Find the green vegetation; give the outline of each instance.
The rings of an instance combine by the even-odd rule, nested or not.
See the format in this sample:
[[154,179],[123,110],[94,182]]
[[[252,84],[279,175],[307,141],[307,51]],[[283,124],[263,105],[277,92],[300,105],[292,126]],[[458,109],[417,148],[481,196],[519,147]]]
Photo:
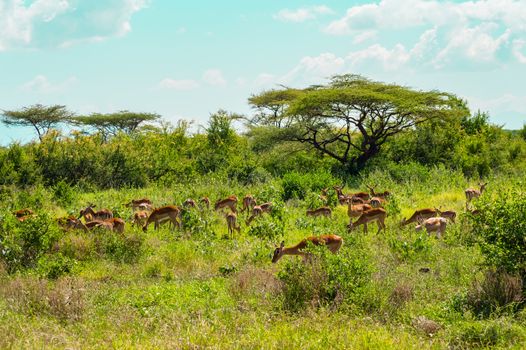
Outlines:
[[[526,310],[524,306],[526,211],[526,141],[520,132],[509,132],[491,124],[486,113],[446,115],[419,122],[389,137],[375,155],[368,159],[359,172],[309,145],[277,137],[287,133],[287,125],[248,125],[246,133],[238,133],[232,125],[244,117],[218,110],[201,133],[190,133],[187,122],[172,126],[150,115],[159,124],[139,124],[132,129],[90,133],[73,131],[69,136],[51,128],[42,134],[42,141],[0,148],[0,330],[0,348],[296,348],[411,349],[522,348],[526,341]],[[272,211],[246,224],[248,213],[237,213],[241,232],[229,238],[224,214],[199,206],[182,208],[182,228],[143,229],[131,226],[131,208],[125,206],[131,199],[150,198],[156,207],[209,197],[212,202],[235,193],[239,199],[250,192],[260,203],[273,202]],[[339,204],[332,186],[343,186],[345,193],[363,191],[371,184],[378,191],[389,191],[385,232],[364,234],[361,228],[347,233],[347,207]],[[127,222],[124,233],[99,230],[87,231],[61,228],[65,219],[92,202],[98,209],[107,208]],[[345,242],[336,256],[323,247],[309,247],[309,259],[287,256],[272,265],[271,252],[283,239],[288,247],[308,236],[331,233],[341,236]],[[437,207],[458,212],[455,224],[449,223],[442,240],[412,226],[400,227],[401,218],[411,216],[416,209]],[[311,96],[324,97],[324,86],[300,91],[287,89],[274,93],[282,99],[314,103]],[[479,213],[466,211],[464,190],[482,180],[488,183],[487,190],[469,205]],[[324,205],[332,207],[332,217],[306,217],[306,210]],[[20,221],[13,212],[28,207],[35,213]],[[400,87],[362,81],[375,86],[420,95]],[[328,187],[327,199],[319,194]],[[287,106],[275,104],[280,113]]]

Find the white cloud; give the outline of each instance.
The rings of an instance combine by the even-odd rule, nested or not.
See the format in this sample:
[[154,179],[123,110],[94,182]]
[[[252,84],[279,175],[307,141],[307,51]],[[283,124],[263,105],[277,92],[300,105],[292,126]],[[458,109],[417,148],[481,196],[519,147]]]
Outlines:
[[195,80],[187,79],[178,80],[169,78],[165,78],[159,82],[159,87],[166,89],[181,90],[191,90],[195,89],[199,87],[199,84]]
[[468,97],[467,98],[472,109],[478,109],[484,111],[492,111],[497,110],[511,114],[515,114],[524,118],[526,117],[526,104],[523,102],[526,101],[526,96],[519,96],[509,93],[507,93],[500,96],[494,98],[490,98]]
[[71,77],[62,82],[58,83],[51,83],[46,76],[42,75],[37,75],[34,79],[21,85],[19,90],[26,92],[30,92],[42,94],[49,94],[53,93],[62,92],[69,88],[77,81],[76,77]]
[[513,50],[512,50],[514,55],[520,63],[526,64],[526,55],[524,52],[523,54],[523,49],[526,45],[526,40],[520,39],[518,39],[513,41]]
[[218,69],[209,69],[203,73],[203,81],[208,84],[212,86],[224,86],[228,83],[227,82],[223,75],[222,71]]
[[0,51],[17,48],[66,47],[76,43],[89,42],[94,42],[117,36],[123,36],[132,30],[130,21],[133,14],[147,6],[149,0],[115,0],[108,2],[85,0],[36,0],[29,4],[22,0],[1,0],[0,8]]
[[253,84],[257,87],[267,87],[269,86],[277,83],[276,76],[271,74],[265,73],[260,73],[256,78]]
[[[434,68],[441,68],[450,63],[456,64],[459,60],[487,63],[496,62],[498,57],[514,57],[520,62],[525,63],[516,44],[510,46],[510,42],[516,42],[526,35],[526,0],[478,0],[458,2],[431,0],[383,0],[378,3],[353,6],[349,8],[344,16],[326,26],[324,32],[334,35],[351,35],[355,44],[363,42],[371,36],[392,35],[400,30],[401,38],[407,37],[407,32],[403,32],[404,29],[421,30],[423,35],[427,33],[426,37],[420,36],[420,42],[426,49],[425,56],[430,56],[431,43],[435,57],[432,61]],[[415,46],[410,54],[416,57],[423,54],[422,48]]]
[[318,56],[313,57],[309,56],[304,57],[300,60],[299,64],[278,80],[285,84],[297,82],[299,78],[303,82],[312,83],[321,79],[327,78],[335,74],[341,73],[345,63],[344,59],[335,55],[332,53],[323,53]]
[[375,44],[365,49],[350,53],[346,58],[347,63],[352,67],[357,67],[363,64],[373,64],[380,63],[384,69],[384,70],[391,71],[395,70],[408,63],[411,58],[411,53],[407,51],[404,45],[398,44],[392,49],[388,49],[378,44]]
[[303,22],[307,20],[314,19],[319,15],[330,14],[334,12],[328,7],[324,5],[316,6],[301,8],[295,10],[285,9],[279,11],[273,18],[286,22]]

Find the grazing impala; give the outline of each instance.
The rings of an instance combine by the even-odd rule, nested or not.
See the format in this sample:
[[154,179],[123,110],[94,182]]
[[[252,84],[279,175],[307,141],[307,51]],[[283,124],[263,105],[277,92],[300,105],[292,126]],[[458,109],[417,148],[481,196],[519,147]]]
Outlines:
[[146,232],[149,225],[153,222],[154,224],[154,229],[159,229],[161,223],[166,221],[170,221],[173,225],[173,227],[180,227],[181,223],[177,220],[180,215],[181,211],[179,207],[172,205],[168,205],[170,206],[166,206],[154,209],[146,221],[143,227],[143,231]]
[[445,218],[449,220],[453,223],[455,223],[455,221],[457,214],[456,212],[451,210],[445,211],[441,211],[440,208],[435,208],[436,211],[438,216],[441,217]]
[[234,230],[236,230],[239,234],[240,230],[240,226],[238,225],[237,224],[237,217],[236,213],[230,212],[226,214],[226,218],[228,230],[228,234],[233,238],[234,234]]
[[33,211],[32,210],[28,208],[23,208],[25,209],[21,209],[14,212],[13,213],[16,217],[19,222],[22,222],[26,220],[35,216]]
[[237,213],[236,207],[238,200],[237,196],[233,195],[232,195],[224,199],[220,200],[218,200],[215,204],[215,209],[216,211],[223,208],[228,207],[233,211],[231,212]]
[[419,224],[415,228],[416,231],[421,231],[424,226],[429,236],[432,232],[436,232],[437,238],[441,238],[442,233],[444,233],[446,229],[447,225],[447,219],[443,217],[432,217],[425,220],[419,217],[418,220]]
[[364,224],[364,233],[368,233],[367,227],[367,223],[376,221],[378,226],[377,235],[383,228],[385,232],[385,225],[384,221],[387,215],[385,210],[381,208],[374,208],[367,211],[364,211],[358,219],[353,223],[352,220],[348,226],[349,231],[351,231],[358,226]]
[[196,204],[194,200],[190,198],[189,198],[185,200],[182,205],[185,207],[190,207],[195,208],[196,206]]
[[487,185],[487,183],[479,183],[480,189],[469,188],[465,190],[466,200],[466,209],[468,205],[468,204],[473,198],[477,198],[481,196],[481,195],[484,191]]
[[141,198],[143,199],[136,199],[138,200],[133,199],[128,203],[124,206],[128,207],[132,207],[132,211],[134,211],[138,209],[143,210],[151,210],[153,205],[152,201],[150,199],[146,198]]
[[422,219],[426,219],[431,217],[435,217],[437,215],[437,211],[435,209],[429,208],[419,210],[415,211],[413,215],[408,219],[403,218],[402,223],[401,221],[401,226],[404,226],[409,224],[413,222],[417,222],[418,218],[421,217]]
[[247,216],[250,215],[251,209],[256,205],[256,201],[255,199],[252,195],[248,194],[243,198],[243,206],[241,210],[241,212],[247,211]]
[[95,220],[102,220],[109,219],[113,217],[113,213],[110,210],[106,209],[102,209],[96,212],[92,209],[96,206],[92,204],[91,204],[86,207],[86,208],[81,210],[79,214],[78,218],[84,217],[87,222]]
[[251,215],[246,221],[247,226],[257,217],[262,215],[264,213],[269,213],[271,210],[272,206],[272,202],[268,202],[260,205],[255,205],[252,209],[252,213]]
[[309,256],[309,253],[303,251],[310,244],[317,246],[326,246],[332,253],[336,254],[339,250],[343,243],[343,239],[339,236],[331,234],[331,235],[312,236],[304,239],[297,244],[293,246],[289,247],[284,247],[284,241],[282,241],[279,247],[275,248],[272,259],[272,263],[275,263],[281,259],[285,255],[297,255],[301,256],[305,258]]
[[310,210],[310,209],[306,211],[306,215],[309,216],[315,216],[313,217],[321,216],[330,217],[332,213],[332,212],[331,208],[325,206],[316,209]]
[[361,216],[363,212],[373,209],[371,205],[367,204],[360,204],[354,205],[352,201],[348,204],[348,208],[347,213],[350,218],[357,217]]
[[200,203],[202,203],[208,210],[210,207],[210,200],[207,196],[200,198]]
[[150,214],[148,211],[142,210],[143,211],[138,211],[134,213],[132,222],[132,226],[140,226],[140,227],[144,226],[144,225],[148,218]]

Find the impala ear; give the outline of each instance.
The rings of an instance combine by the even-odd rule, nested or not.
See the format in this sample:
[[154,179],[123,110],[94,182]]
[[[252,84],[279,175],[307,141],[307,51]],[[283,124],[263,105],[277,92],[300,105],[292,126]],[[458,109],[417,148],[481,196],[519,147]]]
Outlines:
[[283,248],[285,244],[285,243],[283,240],[280,245],[280,248]]

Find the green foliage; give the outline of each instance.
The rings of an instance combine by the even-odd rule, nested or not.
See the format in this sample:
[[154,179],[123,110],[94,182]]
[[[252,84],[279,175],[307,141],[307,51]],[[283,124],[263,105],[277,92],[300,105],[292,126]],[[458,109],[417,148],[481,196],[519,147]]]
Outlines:
[[526,242],[523,235],[526,231],[526,194],[521,190],[513,190],[511,191],[499,191],[496,199],[489,199],[487,196],[482,198],[481,203],[478,205],[481,211],[480,215],[473,216],[473,229],[479,237],[479,243],[488,264],[500,268],[502,268],[511,273],[519,273],[523,279],[526,277]]
[[272,216],[264,215],[260,217],[253,221],[248,231],[248,235],[271,241],[276,240],[276,238],[283,236],[284,232],[284,224],[282,221],[274,219]]
[[38,261],[37,267],[36,269],[39,275],[49,279],[56,279],[71,272],[75,263],[76,262],[72,259],[59,253],[58,254],[48,254],[41,257]]
[[284,264],[277,277],[283,282],[282,290],[282,309],[296,312],[311,307],[329,306],[338,307],[342,305],[348,307],[362,298],[373,271],[373,265],[367,250],[357,244],[351,247],[342,248],[338,254],[333,255],[324,247],[310,247],[312,256],[304,260],[293,258],[280,262]]
[[76,199],[77,195],[76,188],[69,186],[69,184],[63,180],[61,180],[52,188],[53,192],[53,199],[63,206],[68,206],[73,203]]
[[333,178],[331,174],[325,172],[321,172],[301,174],[296,172],[284,174],[282,181],[283,195],[282,199],[286,201],[290,199],[305,199],[309,192],[315,192],[320,193],[323,188],[331,187],[338,182]]
[[394,237],[390,236],[388,239],[388,244],[392,252],[402,261],[409,261],[414,260],[421,257],[429,254],[432,248],[430,240],[431,238],[424,233],[420,233],[422,234],[412,236],[408,238]]

